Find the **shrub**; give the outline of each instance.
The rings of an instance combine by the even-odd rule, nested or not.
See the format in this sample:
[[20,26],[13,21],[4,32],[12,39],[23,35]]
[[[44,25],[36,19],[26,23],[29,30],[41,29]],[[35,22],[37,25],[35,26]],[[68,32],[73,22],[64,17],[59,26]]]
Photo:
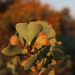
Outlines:
[[[41,21],[36,21],[34,22],[30,22],[29,24],[25,23],[17,23],[16,26],[16,31],[15,35],[11,36],[10,41],[10,42],[7,48],[4,48],[1,52],[6,55],[9,56],[16,56],[14,55],[18,56],[19,61],[22,67],[23,65],[24,69],[25,70],[29,70],[30,68],[35,75],[39,75],[44,74],[45,70],[47,71],[46,74],[47,75],[49,74],[49,71],[51,75],[52,75],[56,74],[54,72],[54,68],[61,68],[65,66],[66,66],[67,62],[67,60],[68,60],[70,56],[67,55],[66,57],[61,49],[61,42],[56,41],[55,36],[56,38],[56,34],[53,28],[51,27],[53,26],[48,24],[48,23]],[[56,67],[55,66],[58,60],[62,60],[62,64],[61,62],[60,66]]]

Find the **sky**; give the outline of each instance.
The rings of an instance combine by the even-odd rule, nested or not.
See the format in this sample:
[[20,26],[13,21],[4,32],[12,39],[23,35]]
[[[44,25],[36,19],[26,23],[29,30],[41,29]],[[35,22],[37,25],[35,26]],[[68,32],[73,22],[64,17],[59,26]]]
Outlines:
[[61,11],[64,7],[68,7],[70,10],[70,14],[74,19],[75,17],[75,0],[40,0],[42,4],[43,3],[47,3],[51,5],[56,11]]

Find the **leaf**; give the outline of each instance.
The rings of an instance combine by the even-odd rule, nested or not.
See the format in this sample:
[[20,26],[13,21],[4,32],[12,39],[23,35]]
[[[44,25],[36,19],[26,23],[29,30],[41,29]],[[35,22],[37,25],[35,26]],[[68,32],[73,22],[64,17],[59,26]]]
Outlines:
[[56,35],[56,34],[53,28],[51,27],[43,27],[43,28],[42,32],[45,33],[45,34],[49,39],[55,37]]
[[41,49],[43,50],[39,53],[37,60],[41,59],[41,58],[45,57],[50,50],[50,47],[52,46],[48,45],[43,48],[45,49]]
[[22,44],[26,46],[26,40],[17,32],[14,34],[19,37],[17,38],[21,39],[20,40]]
[[36,54],[32,56],[25,62],[24,70],[28,70],[33,66],[37,59],[38,55],[39,54]]
[[36,49],[41,50],[43,47],[43,45],[40,45],[36,47]]
[[28,24],[26,23],[17,23],[16,25],[16,29],[19,34],[25,39],[27,40],[28,36],[27,38],[28,31],[27,33],[28,28]]
[[16,25],[16,29],[19,34],[26,40],[29,45],[30,45],[32,41],[42,29],[42,26],[39,24],[37,24],[33,22],[32,21],[29,25],[26,23],[19,23]]
[[43,21],[36,21],[35,23],[41,24],[43,27],[42,33],[43,31],[49,39],[50,38],[57,36],[56,35],[56,34],[53,28],[49,26],[49,24],[47,22]]
[[23,52],[23,48],[21,46],[17,45],[13,46],[14,45],[9,44],[7,48],[4,48],[1,52],[6,55],[8,56],[12,56]]
[[42,29],[42,26],[39,24],[34,23],[36,22],[32,22],[27,26],[29,26],[28,29],[28,41],[31,43],[30,41],[32,41]]
[[34,48],[41,45],[48,45],[49,43],[48,37],[43,33],[41,31],[38,35],[38,36],[33,46],[33,48]]
[[51,51],[51,52],[53,56],[56,60],[61,59],[63,59],[65,56],[62,50],[58,49],[55,49]]
[[44,21],[36,21],[35,23],[41,24],[43,27],[48,26],[48,23]]
[[55,46],[56,39],[55,38],[51,38],[49,41],[51,46]]
[[68,59],[69,61],[70,56],[68,54],[63,60],[61,66],[60,64],[59,68],[65,67],[67,64]]

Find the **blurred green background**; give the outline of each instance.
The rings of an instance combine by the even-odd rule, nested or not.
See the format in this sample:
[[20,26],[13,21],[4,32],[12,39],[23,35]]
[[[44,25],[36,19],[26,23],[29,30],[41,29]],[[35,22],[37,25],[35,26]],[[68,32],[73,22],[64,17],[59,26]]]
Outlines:
[[[9,44],[9,40],[11,36],[15,33],[15,26],[17,23],[21,23],[24,22],[28,23],[32,21],[45,21],[49,23],[50,24],[52,24],[52,26],[56,32],[57,34],[56,39],[57,37],[57,40],[62,42],[63,43],[62,50],[64,51],[65,55],[68,54],[72,57],[71,58],[69,61],[69,66],[65,71],[61,70],[56,71],[57,75],[75,75],[75,47],[75,21],[74,17],[70,15],[70,9],[67,7],[66,7],[62,9],[60,10],[62,11],[57,11],[52,8],[50,4],[46,3],[41,3],[41,0],[0,0],[0,51],[4,48]],[[8,57],[0,53],[0,75],[24,75],[24,74],[28,75],[30,74],[31,75],[31,71],[29,74],[26,74],[27,73],[30,71],[26,71],[26,73],[17,61],[17,58],[12,59],[10,58],[12,57]],[[16,62],[14,63],[13,61],[16,60]],[[8,64],[10,65],[8,68]],[[14,64],[16,63],[17,63],[16,65]],[[9,60],[11,59],[11,61]],[[13,66],[14,65],[14,68]]]

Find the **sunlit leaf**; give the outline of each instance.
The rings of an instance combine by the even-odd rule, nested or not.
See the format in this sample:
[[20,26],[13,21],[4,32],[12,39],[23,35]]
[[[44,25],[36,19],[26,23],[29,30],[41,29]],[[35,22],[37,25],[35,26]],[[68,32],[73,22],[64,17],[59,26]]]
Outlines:
[[19,34],[25,39],[26,39],[27,42],[28,34],[27,36],[28,32],[28,24],[26,23],[17,23],[16,25],[16,29]]
[[45,28],[44,26],[42,32],[46,34],[46,35],[49,39],[55,37],[56,35],[56,34],[53,28],[51,27],[46,26]]
[[44,21],[36,21],[35,23],[41,24],[43,27],[48,26],[48,23]]
[[28,30],[28,40],[31,44],[31,42],[37,35],[42,29],[42,26],[39,24],[34,23],[36,22],[33,22],[29,23],[28,27],[29,25]]
[[54,38],[53,38],[49,40],[51,46],[55,46],[56,39]]
[[49,38],[55,37],[56,35],[56,34],[53,28],[49,26],[49,24],[47,22],[43,21],[36,21],[36,23],[41,24],[43,27],[43,31],[41,32],[44,32],[47,36]]
[[39,24],[37,24],[33,22],[32,22],[28,25],[25,23],[19,23],[16,25],[16,29],[17,31],[28,43],[30,45],[32,41],[42,29],[42,26]]
[[41,45],[40,45],[35,48],[39,50],[43,48],[43,46]]
[[48,37],[43,33],[41,31],[38,35],[38,36],[33,46],[33,48],[34,48],[41,45],[48,45],[49,43]]
[[33,66],[37,59],[38,55],[39,54],[36,54],[32,56],[25,62],[24,70],[28,70]]
[[7,48],[4,48],[1,52],[6,55],[8,56],[12,56],[23,52],[23,48],[21,46],[17,45],[13,46],[14,45],[9,44]]
[[13,45],[21,45],[22,44],[19,38],[15,35],[14,35],[12,36],[11,36],[10,40],[10,44]]

